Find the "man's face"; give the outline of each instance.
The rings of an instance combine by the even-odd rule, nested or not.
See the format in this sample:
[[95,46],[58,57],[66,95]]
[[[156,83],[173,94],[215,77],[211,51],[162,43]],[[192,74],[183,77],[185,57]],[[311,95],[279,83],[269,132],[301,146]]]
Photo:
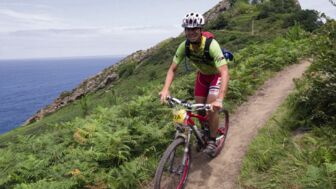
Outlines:
[[185,34],[187,39],[191,42],[199,42],[201,38],[201,28],[185,28]]

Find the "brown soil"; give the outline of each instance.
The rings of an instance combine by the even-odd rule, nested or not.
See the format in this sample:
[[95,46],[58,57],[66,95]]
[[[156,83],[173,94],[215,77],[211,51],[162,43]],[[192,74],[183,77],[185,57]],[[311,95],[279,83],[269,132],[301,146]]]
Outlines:
[[227,140],[223,150],[219,156],[210,161],[205,156],[200,153],[197,154],[193,153],[192,165],[188,179],[186,189],[234,189],[239,188],[237,181],[240,174],[240,170],[242,165],[242,161],[245,155],[251,140],[257,135],[259,128],[261,128],[271,116],[292,90],[294,87],[293,79],[301,77],[304,72],[309,66],[311,62],[304,60],[299,64],[291,65],[266,82],[259,90],[237,109],[235,113],[231,115],[230,122],[230,127]]

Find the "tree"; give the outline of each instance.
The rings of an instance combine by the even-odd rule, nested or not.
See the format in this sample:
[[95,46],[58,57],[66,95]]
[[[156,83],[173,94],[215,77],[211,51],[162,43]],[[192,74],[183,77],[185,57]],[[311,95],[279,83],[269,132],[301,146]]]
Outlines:
[[292,12],[298,8],[295,1],[293,0],[270,0],[271,6],[274,12],[280,13],[291,12]]
[[320,18],[319,13],[318,11],[314,10],[301,10],[295,13],[285,21],[285,25],[283,26],[287,27],[295,25],[295,23],[297,23],[301,25],[306,31],[310,31],[311,32],[323,25],[323,23]]
[[230,6],[232,7],[236,2],[236,0],[229,0]]

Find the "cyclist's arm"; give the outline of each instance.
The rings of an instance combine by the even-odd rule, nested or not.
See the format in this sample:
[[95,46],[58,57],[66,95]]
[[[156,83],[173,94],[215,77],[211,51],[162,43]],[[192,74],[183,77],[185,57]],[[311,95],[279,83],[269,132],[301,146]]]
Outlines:
[[161,98],[161,102],[165,101],[167,96],[169,96],[169,89],[171,85],[175,75],[175,73],[177,69],[178,64],[185,58],[185,42],[182,42],[179,46],[176,52],[172,63],[167,73],[167,74],[164,86],[161,92],[160,93]]
[[224,65],[223,65],[219,67],[217,67],[217,68],[221,75],[221,83],[219,91],[218,98],[217,96],[218,101],[222,101],[224,98],[227,92],[229,79],[229,73],[227,64],[226,64]]

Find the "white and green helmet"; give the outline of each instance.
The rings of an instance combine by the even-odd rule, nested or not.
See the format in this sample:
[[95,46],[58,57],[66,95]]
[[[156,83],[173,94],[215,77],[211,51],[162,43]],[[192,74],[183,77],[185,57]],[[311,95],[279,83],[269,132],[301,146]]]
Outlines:
[[203,27],[204,23],[205,25],[205,20],[203,16],[202,15],[198,13],[192,13],[194,12],[187,14],[183,19],[182,23],[182,27],[187,28],[199,28]]

